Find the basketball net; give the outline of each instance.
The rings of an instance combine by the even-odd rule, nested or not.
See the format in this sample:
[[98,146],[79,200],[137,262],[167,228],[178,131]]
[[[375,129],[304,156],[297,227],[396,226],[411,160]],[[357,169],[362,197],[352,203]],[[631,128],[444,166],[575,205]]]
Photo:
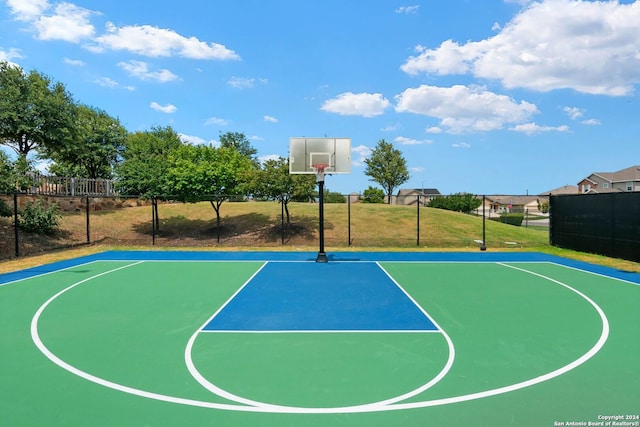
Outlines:
[[325,168],[327,168],[329,165],[325,163],[320,163],[316,164],[311,165],[316,174],[316,182],[324,182]]

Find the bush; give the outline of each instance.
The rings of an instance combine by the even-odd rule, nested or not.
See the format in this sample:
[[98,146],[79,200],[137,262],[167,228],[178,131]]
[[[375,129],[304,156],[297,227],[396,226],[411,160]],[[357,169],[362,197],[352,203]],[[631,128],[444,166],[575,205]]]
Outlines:
[[324,192],[324,202],[327,203],[346,203],[346,199],[345,196],[340,193],[336,192],[325,191],[327,192]]
[[2,199],[0,199],[0,217],[11,217],[13,214],[13,209]]
[[522,223],[524,218],[524,214],[520,213],[504,213],[500,215],[500,217],[499,221],[503,223],[517,226],[521,226]]
[[24,209],[19,212],[19,225],[24,231],[40,234],[52,234],[59,225],[60,216],[57,204],[53,204],[48,207],[42,199],[38,199],[34,204],[30,202],[26,203]]
[[428,205],[430,207],[466,213],[470,213],[471,212],[482,204],[482,200],[474,195],[467,193],[457,193],[450,196],[439,196],[431,199]]

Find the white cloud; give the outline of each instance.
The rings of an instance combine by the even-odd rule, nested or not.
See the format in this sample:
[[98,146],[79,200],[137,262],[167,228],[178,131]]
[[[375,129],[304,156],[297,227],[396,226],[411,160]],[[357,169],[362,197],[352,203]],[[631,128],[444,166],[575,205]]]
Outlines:
[[35,27],[38,32],[38,38],[42,40],[61,40],[75,43],[93,36],[95,32],[94,26],[89,22],[89,18],[94,12],[70,3],[60,3],[55,8],[55,14],[48,16],[40,16],[34,23]]
[[150,103],[150,107],[155,110],[158,111],[169,114],[173,113],[177,111],[177,107],[171,104],[164,105],[164,106],[157,103],[157,102],[154,101]]
[[531,123],[519,124],[509,129],[510,130],[527,134],[527,135],[531,135],[543,132],[548,132],[552,131],[561,132],[569,132],[569,127],[565,125],[555,127],[547,126],[542,126],[535,124],[537,123]]
[[7,51],[0,50],[0,61],[5,62],[6,62],[10,65],[19,67],[19,65],[13,62],[12,63],[12,59],[17,59],[22,58],[22,56],[19,49],[12,48]]
[[117,81],[107,77],[102,77],[98,79],[97,78],[96,83],[99,85],[104,87],[113,88],[117,87],[118,85]]
[[602,123],[597,119],[595,119],[591,118],[593,119],[588,119],[581,121],[582,124],[587,125],[599,125]]
[[534,104],[523,101],[519,103],[507,96],[494,93],[480,87],[470,87],[459,85],[448,87],[441,87],[422,85],[417,88],[409,88],[396,97],[397,102],[396,111],[401,112],[408,112],[430,116],[440,119],[439,127],[431,127],[427,129],[427,133],[438,133],[443,130],[452,133],[458,133],[472,131],[488,131],[502,129],[503,125],[524,122],[539,111]]
[[379,93],[372,94],[366,93],[361,93],[355,94],[351,92],[347,92],[339,95],[335,98],[325,101],[321,108],[323,111],[345,115],[354,115],[366,117],[373,117],[383,114],[385,109],[390,106],[390,102]]
[[396,9],[395,12],[399,14],[417,14],[420,6],[418,5],[413,5],[409,6],[402,6]]
[[175,55],[193,59],[236,60],[241,58],[233,51],[220,44],[201,41],[194,37],[185,37],[169,29],[163,29],[149,25],[117,27],[110,22],[107,26],[107,33],[94,39],[96,44],[91,49],[98,50],[108,49],[115,50],[124,50],[144,56],[155,57],[166,57]]
[[458,142],[460,143],[456,143],[452,144],[452,147],[457,148],[470,148],[471,146],[471,145],[465,142]]
[[425,129],[425,132],[432,134],[439,134],[443,132],[442,128],[441,128],[437,126],[432,126]]
[[23,21],[31,21],[42,15],[50,6],[47,0],[7,0],[7,4],[11,10],[11,13],[16,16],[17,19]]
[[401,125],[397,123],[395,124],[388,125],[380,129],[381,131],[386,132],[393,132],[399,130],[401,127]]
[[416,173],[420,173],[424,172],[425,168],[423,167],[413,167],[409,168],[410,171]]
[[210,140],[208,141],[200,137],[196,136],[187,135],[182,133],[179,133],[180,140],[187,144],[194,145],[201,145],[218,146],[219,142],[214,140]]
[[207,119],[206,119],[204,124],[207,126],[212,125],[226,126],[228,125],[228,121],[224,119],[216,117],[211,117]]
[[407,59],[401,68],[408,74],[428,73],[443,74],[471,74],[476,77],[499,80],[507,88],[522,87],[543,92],[563,88],[569,88],[583,93],[619,96],[633,93],[634,85],[640,83],[640,56],[637,48],[640,44],[640,32],[637,27],[640,20],[640,2],[625,4],[613,1],[544,0],[532,3],[507,23],[497,35],[481,41],[471,41],[461,44],[448,39],[435,49],[417,48],[418,54]]
[[247,78],[237,77],[233,76],[235,77],[231,77],[227,83],[229,86],[240,89],[246,89],[254,87],[256,83],[267,84],[269,79],[259,78]]
[[127,72],[132,76],[144,80],[154,80],[163,83],[178,79],[178,77],[167,69],[163,69],[159,71],[150,71],[147,63],[140,61],[132,60],[128,62],[119,62],[118,66]]
[[264,138],[258,135],[252,135],[247,137],[250,141],[263,141],[264,139]]
[[403,145],[417,145],[426,144],[430,144],[434,141],[428,140],[419,140],[405,137],[401,136],[399,136],[394,139],[395,143],[396,142]]
[[81,60],[77,60],[71,59],[67,57],[64,57],[63,60],[64,63],[68,65],[74,66],[81,67],[85,66],[85,62]]
[[368,147],[364,145],[359,145],[352,148],[352,166],[357,167],[364,165],[364,160],[371,154],[372,150]]
[[584,112],[584,110],[576,107],[564,107],[563,110],[572,120],[575,120],[583,116]]
[[278,119],[274,117],[269,115],[265,115],[263,118],[265,122],[277,123],[278,121]]

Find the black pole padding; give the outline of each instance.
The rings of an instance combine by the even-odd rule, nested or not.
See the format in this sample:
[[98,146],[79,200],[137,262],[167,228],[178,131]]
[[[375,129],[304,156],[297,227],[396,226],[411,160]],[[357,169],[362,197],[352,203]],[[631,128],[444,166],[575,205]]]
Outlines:
[[319,189],[319,251],[315,262],[321,262],[326,263],[328,260],[325,252],[324,245],[324,185],[324,181],[318,181]]
[[486,227],[485,220],[486,222],[485,211],[485,195],[483,195],[482,202],[482,210],[483,214],[482,227],[482,242],[480,248],[481,251],[486,251]]
[[19,233],[18,229],[19,229],[18,206],[18,201],[17,192],[14,192],[13,203],[14,201],[14,230],[15,252],[15,257],[18,258],[19,256]]

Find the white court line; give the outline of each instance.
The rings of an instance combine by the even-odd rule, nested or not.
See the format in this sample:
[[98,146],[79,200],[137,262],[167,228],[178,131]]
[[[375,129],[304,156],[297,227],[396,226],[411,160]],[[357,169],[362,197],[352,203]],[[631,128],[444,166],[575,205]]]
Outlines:
[[183,398],[155,393],[126,386],[106,380],[83,371],[65,362],[50,351],[41,340],[38,331],[38,324],[40,316],[50,303],[67,291],[94,278],[125,268],[139,264],[135,263],[105,272],[99,274],[76,283],[57,293],[48,300],[38,309],[31,322],[31,333],[33,341],[40,351],[55,364],[73,374],[102,386],[141,397],[178,404],[221,410],[245,412],[311,414],[376,412],[424,408],[464,402],[507,393],[535,385],[562,375],[578,367],[594,356],[606,343],[610,331],[608,319],[602,309],[586,295],[570,286],[549,277],[524,269],[502,263],[497,264],[534,275],[562,286],[574,292],[588,302],[600,316],[602,324],[602,331],[600,337],[592,348],[576,360],[560,368],[529,380],[507,386],[475,393],[438,399],[408,403],[397,403],[381,405],[366,405],[337,408],[273,407],[277,405],[259,406],[250,406],[227,404]]

